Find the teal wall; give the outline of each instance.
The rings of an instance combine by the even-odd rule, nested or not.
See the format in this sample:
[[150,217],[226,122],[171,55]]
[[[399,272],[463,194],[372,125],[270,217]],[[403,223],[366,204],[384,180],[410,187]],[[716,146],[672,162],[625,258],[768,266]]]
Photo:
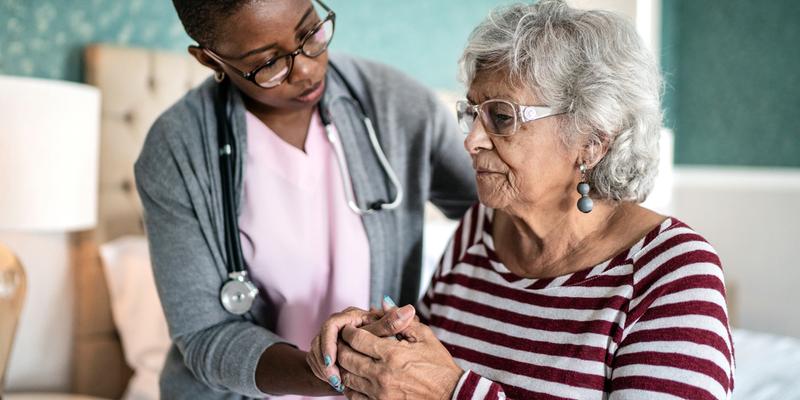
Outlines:
[[800,167],[800,1],[792,0],[755,1],[751,0],[663,0],[662,64],[668,83],[665,99],[667,123],[675,129],[676,138],[675,161],[681,164],[710,164],[760,166],[783,166]]
[[[661,61],[667,84],[664,102],[668,125],[674,128],[676,135],[676,162],[680,164],[710,164],[766,166],[800,166],[800,15],[800,1],[790,0],[662,0],[663,10]],[[20,75],[80,81],[82,77],[81,51],[87,43],[100,42],[172,50],[183,53],[190,40],[185,36],[169,0],[0,0],[0,74]],[[461,90],[456,78],[458,56],[470,31],[495,5],[508,3],[512,0],[328,0],[329,5],[336,10],[339,19],[333,49],[358,54],[392,64],[432,87]]]
[[82,51],[86,44],[100,42],[161,49],[184,50],[189,41],[180,24],[169,0],[0,0],[0,74],[18,75],[78,81],[82,81]]
[[[101,42],[185,52],[190,40],[184,33],[170,0],[0,0],[0,74],[21,75],[78,81],[82,80],[81,51],[87,43]],[[392,64],[432,86],[458,90],[456,61],[470,31],[495,5],[510,2],[499,0],[470,0],[448,1],[413,0],[330,0],[326,3],[337,12],[337,29],[332,48],[365,56]]]
[[457,62],[469,34],[476,25],[487,16],[490,10],[497,5],[514,3],[510,0],[395,0],[331,0],[327,3],[337,12],[337,29],[333,47],[337,49],[390,63],[434,87],[463,90],[456,78],[458,70]]

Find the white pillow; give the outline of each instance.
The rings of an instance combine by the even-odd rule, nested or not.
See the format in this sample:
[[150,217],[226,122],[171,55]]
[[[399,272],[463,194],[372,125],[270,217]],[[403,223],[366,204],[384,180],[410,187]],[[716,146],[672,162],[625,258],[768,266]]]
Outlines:
[[135,371],[123,398],[129,400],[153,400],[159,398],[158,379],[171,343],[169,336],[167,326],[156,290],[150,262],[147,240],[142,236],[130,236],[116,239],[99,247],[111,300],[112,315],[122,341],[124,355],[127,362]]

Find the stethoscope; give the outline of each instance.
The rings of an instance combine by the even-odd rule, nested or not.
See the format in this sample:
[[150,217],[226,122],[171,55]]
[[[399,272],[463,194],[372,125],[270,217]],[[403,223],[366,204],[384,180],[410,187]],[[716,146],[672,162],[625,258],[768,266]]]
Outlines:
[[[342,183],[348,206],[353,212],[360,216],[371,214],[383,210],[392,210],[398,207],[403,199],[403,187],[378,141],[373,124],[360,101],[356,98],[354,90],[333,63],[329,63],[329,67],[341,78],[351,96],[338,96],[328,101],[325,111],[320,103],[320,115],[329,141],[334,151],[342,179]],[[248,276],[239,237],[238,220],[234,206],[233,169],[233,156],[236,151],[228,109],[230,82],[226,79],[218,84],[217,97],[215,101],[215,110],[218,127],[219,157],[223,210],[228,279],[220,289],[220,301],[226,311],[236,315],[242,315],[250,310],[259,291]],[[372,148],[382,168],[395,190],[395,197],[390,203],[381,199],[369,203],[367,208],[360,207],[354,196],[345,153],[341,142],[336,134],[328,111],[336,101],[349,101],[356,105],[363,116],[362,120],[367,131]]]

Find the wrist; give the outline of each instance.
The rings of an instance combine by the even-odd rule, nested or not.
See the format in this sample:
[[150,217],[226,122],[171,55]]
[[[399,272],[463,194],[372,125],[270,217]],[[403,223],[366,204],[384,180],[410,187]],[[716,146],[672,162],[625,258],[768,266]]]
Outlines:
[[454,364],[452,368],[450,368],[449,379],[446,380],[447,383],[443,386],[446,388],[441,399],[453,399],[455,395],[460,382],[467,371],[464,370]]
[[322,381],[315,376],[306,362],[306,353],[287,343],[276,343],[266,349],[260,357],[255,378],[257,387],[264,393],[272,395],[284,395],[288,394],[318,396],[323,395],[339,395],[327,382]]

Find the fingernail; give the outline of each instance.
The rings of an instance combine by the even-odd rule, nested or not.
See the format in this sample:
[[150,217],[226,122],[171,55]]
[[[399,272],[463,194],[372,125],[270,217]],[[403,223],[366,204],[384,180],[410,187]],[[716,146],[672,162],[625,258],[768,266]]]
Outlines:
[[324,362],[326,367],[330,367],[332,363],[332,360],[330,356],[329,355],[325,355],[324,358]]
[[386,295],[383,299],[384,302],[391,307],[397,307],[396,303],[393,300],[390,296]]
[[339,386],[341,386],[341,382],[339,377],[335,375],[333,375],[329,377],[329,382],[331,385],[333,387],[338,390]]
[[340,393],[343,393],[345,388],[343,384],[340,383],[338,386],[334,387],[335,390]]
[[397,311],[397,314],[400,319],[404,320],[409,318],[414,314],[411,307],[409,306],[404,306]]

